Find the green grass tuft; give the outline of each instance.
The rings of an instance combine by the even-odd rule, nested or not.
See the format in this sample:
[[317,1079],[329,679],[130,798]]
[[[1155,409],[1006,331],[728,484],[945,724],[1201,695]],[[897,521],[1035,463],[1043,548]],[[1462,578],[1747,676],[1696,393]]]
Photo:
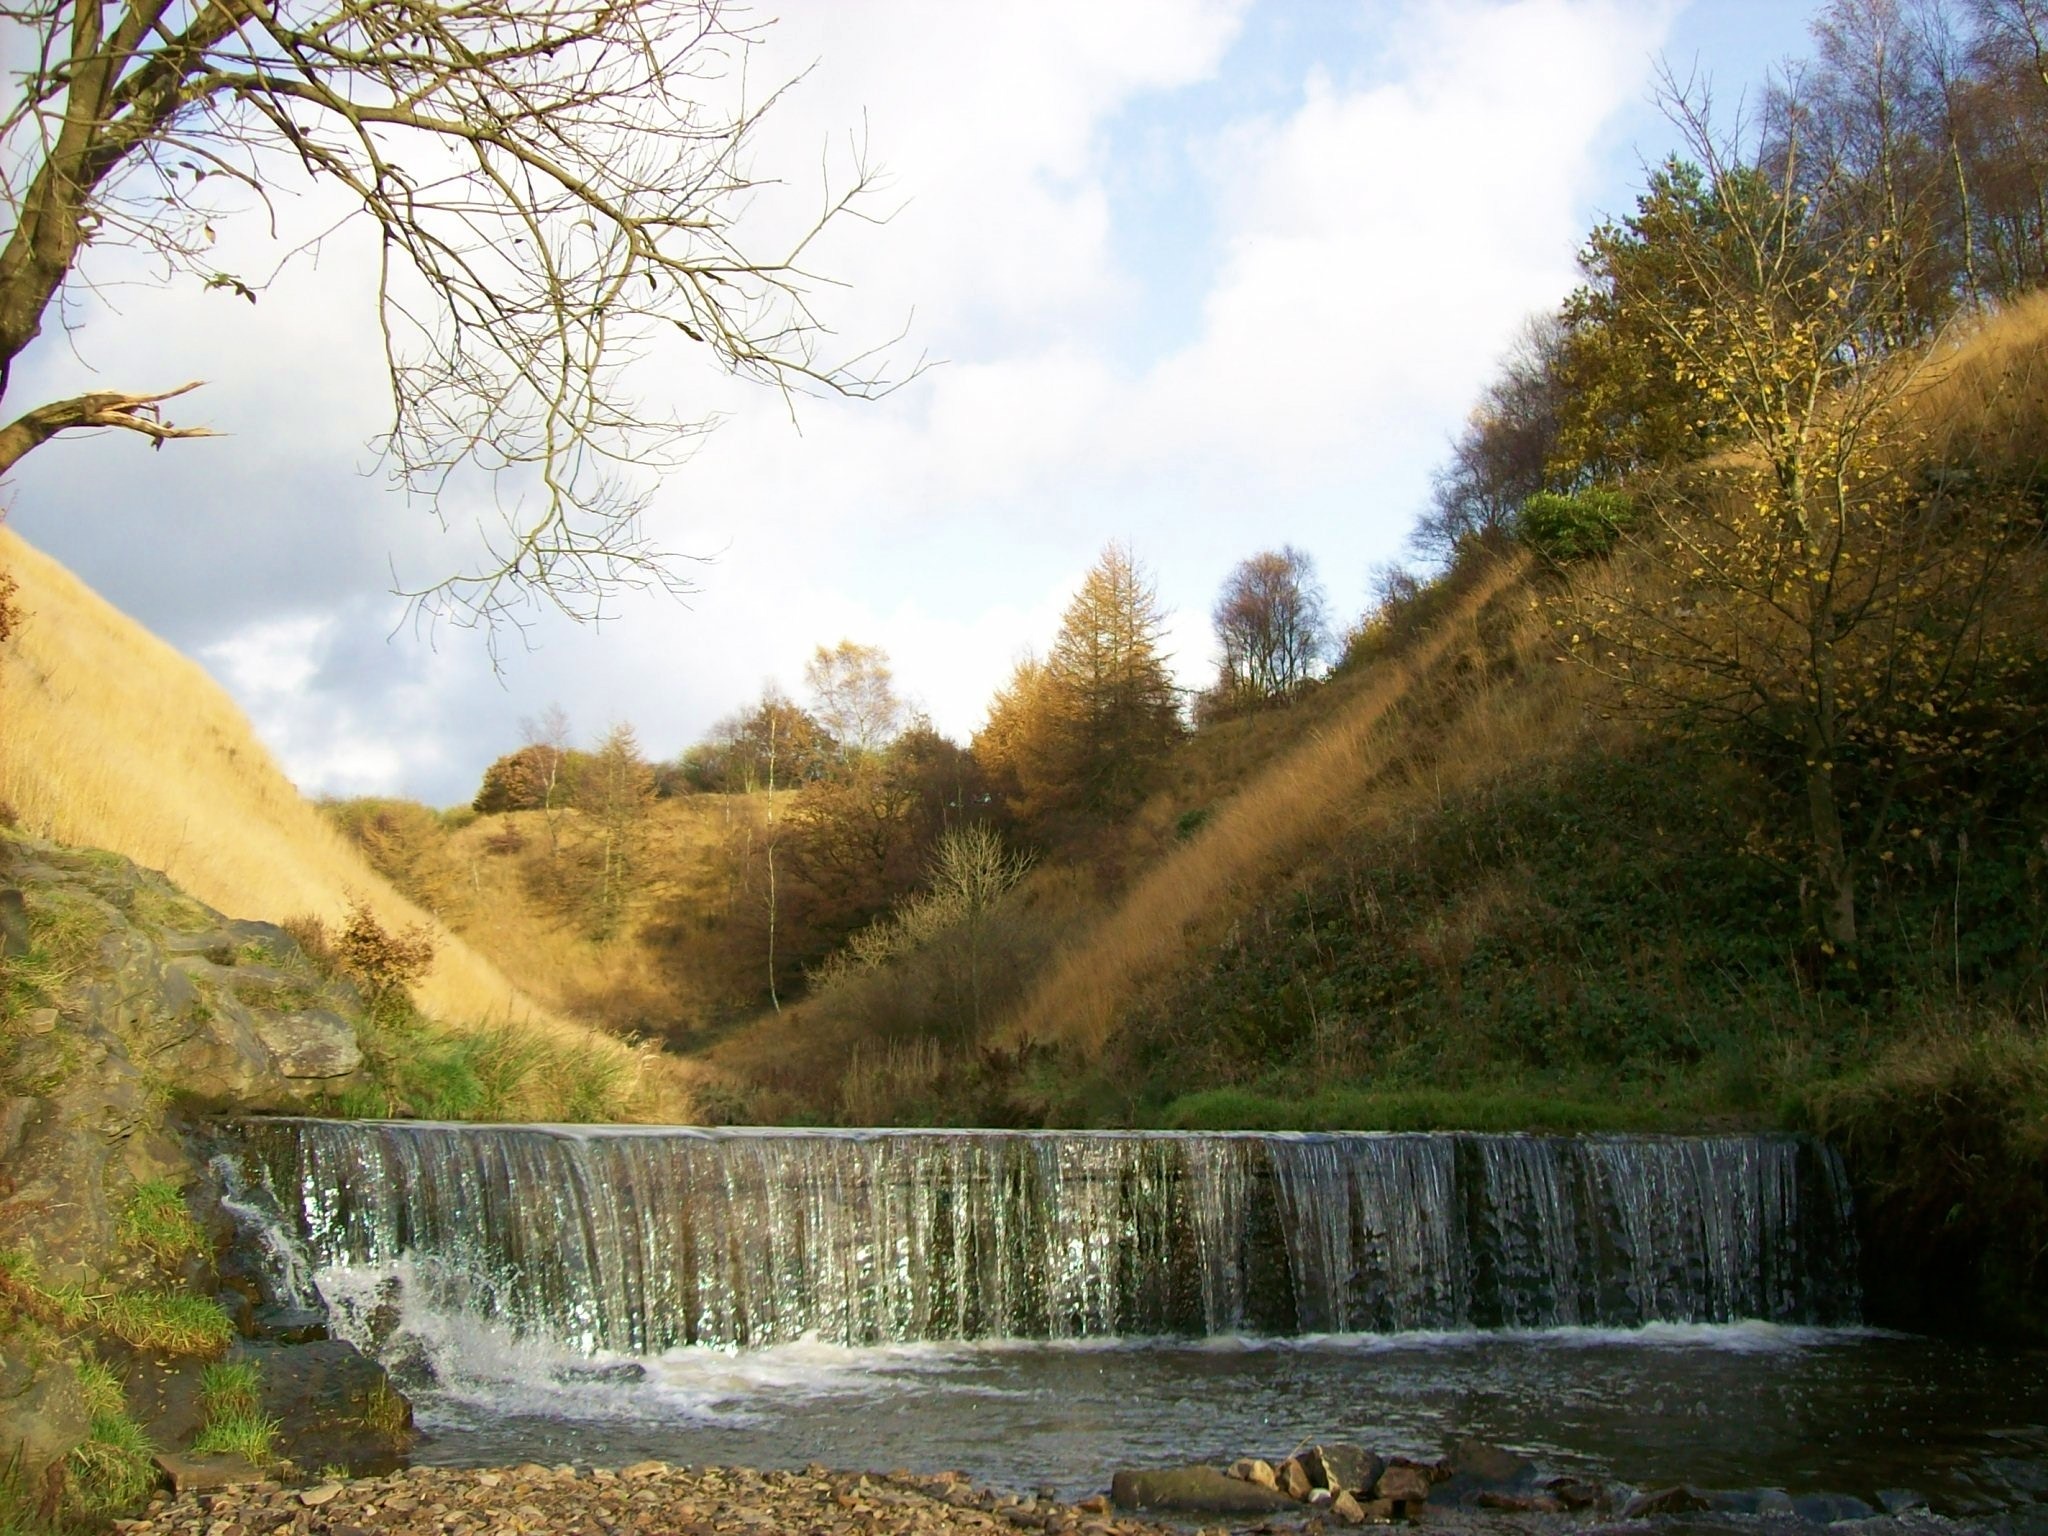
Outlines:
[[233,1338],[233,1324],[223,1310],[210,1299],[170,1292],[130,1292],[113,1295],[97,1305],[97,1322],[109,1333],[138,1349],[183,1356],[218,1355]]
[[205,1424],[191,1447],[196,1452],[238,1454],[254,1466],[265,1467],[272,1461],[279,1422],[260,1412],[260,1380],[257,1366],[251,1361],[218,1362],[205,1368],[200,1379],[200,1401]]
[[159,1264],[172,1265],[206,1250],[205,1238],[186,1206],[182,1191],[171,1180],[149,1180],[137,1184],[124,1204],[120,1217],[120,1231],[125,1242],[150,1254]]
[[76,1368],[90,1423],[88,1436],[67,1458],[73,1503],[87,1515],[104,1515],[133,1508],[156,1486],[155,1446],[128,1413],[124,1389],[118,1375],[103,1363],[87,1357]]

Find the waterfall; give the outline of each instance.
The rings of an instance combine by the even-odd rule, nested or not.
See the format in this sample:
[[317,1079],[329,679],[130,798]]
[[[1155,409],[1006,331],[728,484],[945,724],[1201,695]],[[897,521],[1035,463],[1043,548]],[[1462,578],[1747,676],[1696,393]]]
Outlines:
[[848,1132],[496,1126],[264,1118],[222,1127],[229,1154],[280,1213],[320,1272],[405,1263],[437,1307],[485,1317],[576,1350],[647,1355],[680,1345],[761,1346],[811,1336],[848,1344],[945,1339],[1374,1332],[1760,1320],[1829,1324],[1855,1321],[1858,1301],[1847,1180],[1828,1148],[1794,1136],[1562,1137],[1461,1134],[1247,1134],[928,1131]]

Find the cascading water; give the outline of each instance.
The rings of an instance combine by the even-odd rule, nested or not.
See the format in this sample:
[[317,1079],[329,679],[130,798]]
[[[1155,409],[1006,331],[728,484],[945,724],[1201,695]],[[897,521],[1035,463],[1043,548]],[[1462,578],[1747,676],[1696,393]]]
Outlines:
[[275,1119],[236,1123],[226,1134],[247,1181],[265,1187],[320,1273],[403,1263],[436,1310],[479,1316],[587,1354],[652,1355],[682,1345],[754,1347],[809,1337],[850,1345],[928,1340],[1343,1333],[1761,1320],[1829,1324],[1855,1321],[1857,1300],[1847,1182],[1828,1149],[1795,1137],[1583,1138],[1473,1135],[726,1131],[448,1125]]

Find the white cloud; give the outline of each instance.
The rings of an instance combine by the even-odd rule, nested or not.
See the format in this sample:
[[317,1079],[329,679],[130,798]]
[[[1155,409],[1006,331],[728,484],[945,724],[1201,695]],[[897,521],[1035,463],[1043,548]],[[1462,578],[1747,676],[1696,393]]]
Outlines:
[[[546,623],[497,689],[467,635],[446,634],[438,653],[386,636],[397,609],[374,599],[390,551],[408,574],[450,568],[457,557],[420,514],[359,473],[383,410],[361,242],[338,241],[252,308],[218,294],[123,292],[123,314],[93,313],[86,339],[108,378],[215,378],[198,410],[237,436],[148,454],[117,440],[43,449],[21,473],[17,523],[158,629],[202,652],[304,784],[457,798],[550,697],[588,728],[629,717],[652,748],[675,750],[774,676],[794,688],[811,646],[847,635],[884,644],[904,685],[952,732],[970,731],[1021,649],[1045,646],[1072,587],[1108,539],[1126,537],[1158,574],[1184,679],[1198,684],[1209,663],[1205,611],[1229,564],[1286,540],[1317,556],[1341,616],[1362,598],[1365,569],[1397,546],[1467,402],[1522,315],[1561,296],[1603,172],[1602,132],[1642,94],[1670,8],[1628,0],[1359,4],[1342,59],[1291,41],[1247,84],[1231,73],[1302,15],[1288,0],[1134,0],[994,8],[918,0],[852,6],[817,0],[785,11],[755,69],[774,79],[817,67],[769,118],[758,161],[791,179],[761,194],[758,219],[787,226],[814,197],[819,150],[862,121],[902,208],[887,226],[837,231],[816,261],[849,285],[819,298],[851,347],[891,334],[915,310],[914,342],[947,362],[881,403],[806,402],[796,431],[771,395],[694,372],[645,376],[689,408],[736,412],[657,496],[653,527],[668,547],[717,556],[690,608],[632,598],[597,632]],[[34,388],[78,377],[58,346],[35,357]],[[1133,164],[1170,180],[1135,207]]]

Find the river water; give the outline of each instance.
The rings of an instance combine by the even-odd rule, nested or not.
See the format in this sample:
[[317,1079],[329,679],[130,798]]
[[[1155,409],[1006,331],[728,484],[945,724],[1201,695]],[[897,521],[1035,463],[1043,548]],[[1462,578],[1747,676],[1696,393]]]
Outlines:
[[1284,1455],[1305,1441],[1337,1439],[1426,1457],[1469,1435],[1527,1453],[1545,1470],[1623,1483],[1853,1495],[1911,1489],[1946,1517],[2048,1534],[2048,1357],[1858,1329],[1844,1185],[1825,1150],[1784,1138],[1235,1137],[723,1134],[282,1123],[245,1126],[233,1138],[245,1209],[267,1209],[279,1292],[324,1302],[337,1331],[381,1357],[415,1396],[423,1462],[627,1461],[961,1471],[1003,1489],[1096,1493],[1117,1467]]

